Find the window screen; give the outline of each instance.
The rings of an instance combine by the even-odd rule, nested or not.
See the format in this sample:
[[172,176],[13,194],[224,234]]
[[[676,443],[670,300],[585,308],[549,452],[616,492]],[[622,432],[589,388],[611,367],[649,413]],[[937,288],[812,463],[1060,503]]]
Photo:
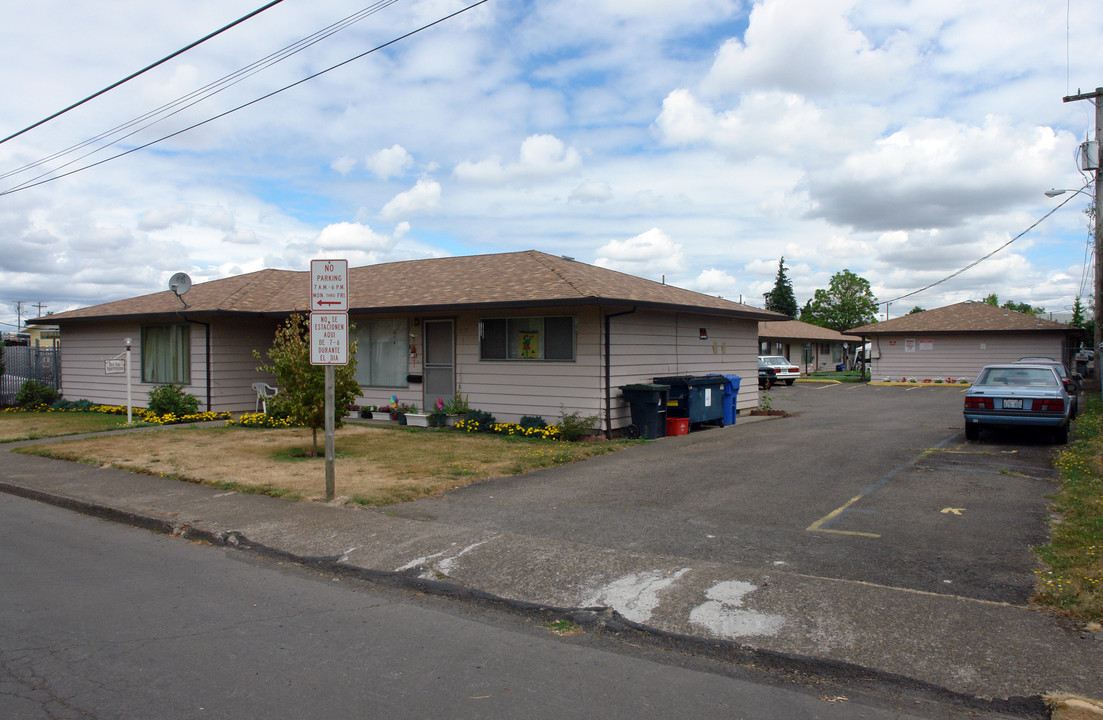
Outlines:
[[542,317],[493,318],[480,321],[480,358],[486,360],[573,360],[575,356],[575,334],[574,319],[571,315]]

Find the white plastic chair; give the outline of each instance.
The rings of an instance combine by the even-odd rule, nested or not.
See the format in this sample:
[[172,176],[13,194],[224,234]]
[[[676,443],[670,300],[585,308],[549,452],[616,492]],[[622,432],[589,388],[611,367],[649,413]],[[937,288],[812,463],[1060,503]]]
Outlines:
[[252,387],[256,393],[256,398],[255,413],[262,410],[267,415],[267,399],[273,397],[278,394],[278,388],[271,386],[264,382],[254,382]]

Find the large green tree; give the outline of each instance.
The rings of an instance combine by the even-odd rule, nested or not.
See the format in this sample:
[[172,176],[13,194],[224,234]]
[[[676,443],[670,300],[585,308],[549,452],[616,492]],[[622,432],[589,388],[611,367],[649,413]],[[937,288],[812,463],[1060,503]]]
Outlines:
[[[325,426],[325,367],[310,363],[309,325],[303,314],[292,314],[277,330],[273,345],[266,353],[270,364],[262,364],[256,370],[276,375],[279,393],[268,401],[269,413],[285,417],[295,424],[310,427],[313,432],[312,456],[318,455],[318,429]],[[353,340],[348,349],[349,364],[335,367],[335,391],[334,416],[339,427],[342,419],[349,414],[348,407],[361,395],[361,389],[355,377],[357,341]],[[257,361],[263,362],[263,357],[254,349],[253,354]]]
[[1083,328],[1085,324],[1084,308],[1082,304],[1079,296],[1076,296],[1072,310],[1072,317],[1069,324],[1074,327]]
[[774,287],[766,296],[765,309],[784,314],[793,319],[797,317],[799,310],[791,282],[787,276],[783,257],[780,258]]
[[1001,304],[997,294],[993,292],[986,296],[983,300],[984,303],[991,305],[995,307],[999,307],[1034,316],[1042,315],[1046,312],[1044,307],[1038,306],[1033,306],[1028,303],[1008,300]]
[[831,277],[828,290],[818,289],[802,310],[800,320],[806,322],[840,331],[876,322],[877,303],[868,281],[845,268]]

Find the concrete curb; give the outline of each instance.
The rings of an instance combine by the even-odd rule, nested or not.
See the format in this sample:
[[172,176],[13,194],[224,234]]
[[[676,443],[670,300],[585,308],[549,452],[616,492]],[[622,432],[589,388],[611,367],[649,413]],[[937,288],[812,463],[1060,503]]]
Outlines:
[[1103,703],[1093,700],[1076,696],[1048,694],[1043,698],[1050,711],[1052,720],[1098,720],[1103,719]]

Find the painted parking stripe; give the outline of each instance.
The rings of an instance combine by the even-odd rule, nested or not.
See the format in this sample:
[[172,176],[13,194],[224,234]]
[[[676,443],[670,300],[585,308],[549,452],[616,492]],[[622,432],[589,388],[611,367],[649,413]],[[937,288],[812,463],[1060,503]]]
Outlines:
[[[845,504],[812,523],[805,531],[875,538],[880,538],[881,534],[854,531],[838,530],[827,526],[847,513],[862,512],[851,507],[891,480],[900,473],[915,464],[928,451],[924,451],[906,463],[891,470],[873,484],[864,489]],[[957,439],[959,435],[955,433],[937,444],[934,449],[939,449]]]

